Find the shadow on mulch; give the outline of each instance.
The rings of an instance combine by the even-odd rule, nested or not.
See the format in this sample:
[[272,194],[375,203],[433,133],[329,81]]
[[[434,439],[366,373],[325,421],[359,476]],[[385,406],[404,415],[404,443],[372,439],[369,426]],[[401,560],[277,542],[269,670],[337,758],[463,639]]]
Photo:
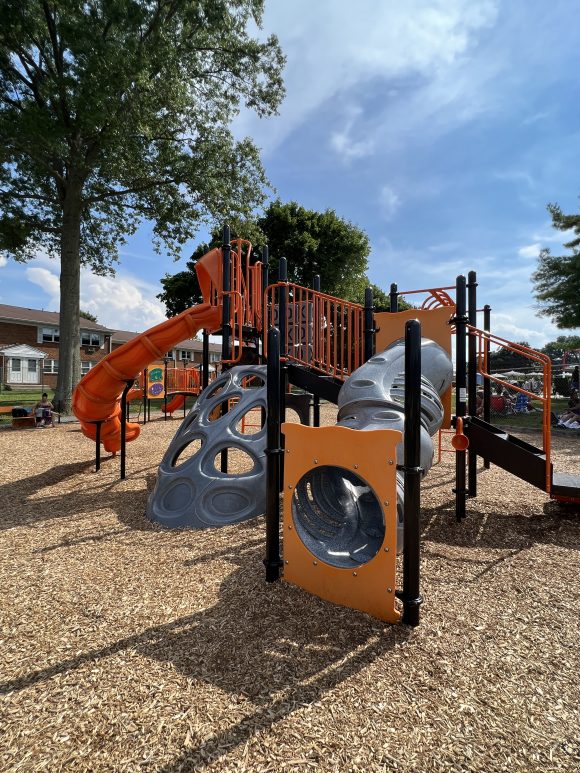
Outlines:
[[[50,470],[22,479],[16,483],[12,482],[0,486],[0,500],[3,504],[0,514],[0,530],[36,524],[45,520],[94,514],[95,509],[109,509],[116,514],[120,522],[132,530],[147,531],[157,528],[145,518],[147,498],[155,483],[155,473],[151,472],[151,467],[131,471],[130,477],[145,476],[146,488],[139,490],[126,490],[121,488],[122,484],[118,477],[104,485],[94,470],[94,464],[90,462],[78,462],[54,466]],[[73,491],[51,494],[52,488],[72,477],[82,474],[86,476],[83,484]]]
[[208,739],[198,738],[180,757],[163,770],[195,769],[216,759],[294,712],[317,700],[409,637],[410,630],[402,626],[388,626],[361,613],[326,603],[286,583],[265,584],[261,564],[262,550],[246,546],[229,557],[237,568],[222,582],[218,604],[210,608],[124,638],[108,646],[88,651],[62,662],[0,685],[0,694],[21,690],[130,649],[148,658],[170,663],[190,681],[210,683],[227,693],[248,700],[247,712],[242,719]]
[[[580,532],[577,511],[559,506],[556,502],[544,503],[544,514],[527,516],[523,513],[511,515],[492,512],[478,512],[472,509],[462,523],[456,523],[454,511],[454,501],[437,507],[423,509],[421,517],[422,536],[429,541],[460,547],[499,549],[518,551],[531,548],[535,544],[548,544],[570,549],[580,549]],[[470,503],[472,508],[476,506],[476,501]]]

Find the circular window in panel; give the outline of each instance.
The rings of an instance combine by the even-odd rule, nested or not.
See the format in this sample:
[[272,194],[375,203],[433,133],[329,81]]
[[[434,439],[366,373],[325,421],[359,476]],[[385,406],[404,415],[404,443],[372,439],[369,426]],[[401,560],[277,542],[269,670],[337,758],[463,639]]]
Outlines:
[[355,568],[366,563],[376,556],[384,541],[385,525],[382,507],[373,491],[364,480],[349,470],[333,466],[322,466],[308,471],[300,480],[295,488],[292,500],[292,515],[297,534],[307,549],[318,559],[338,568]]

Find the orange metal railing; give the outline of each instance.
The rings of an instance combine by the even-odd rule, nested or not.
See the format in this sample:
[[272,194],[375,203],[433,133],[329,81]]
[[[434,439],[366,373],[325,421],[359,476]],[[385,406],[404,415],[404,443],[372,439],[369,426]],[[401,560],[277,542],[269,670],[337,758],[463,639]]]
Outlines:
[[455,306],[455,302],[447,292],[447,290],[456,290],[455,286],[445,286],[447,287],[419,289],[417,290],[402,291],[398,292],[399,297],[414,294],[428,294],[428,296],[423,302],[420,308],[425,309],[430,309],[447,306]]
[[[236,239],[231,241],[230,268],[230,290],[226,293],[230,298],[230,313],[229,324],[232,331],[233,340],[238,342],[231,359],[224,360],[224,364],[235,364],[241,361],[242,354],[241,344],[245,326],[261,331],[263,324],[263,313],[262,309],[263,297],[262,262],[258,261],[252,263],[252,245],[248,240]],[[198,261],[198,274],[205,302],[215,306],[221,306],[223,299],[223,254],[221,249],[214,249]]]
[[[508,389],[528,396],[541,402],[543,412],[542,421],[543,451],[546,457],[546,490],[549,494],[551,487],[551,389],[552,385],[551,366],[551,361],[549,357],[534,350],[516,343],[512,343],[493,334],[470,325],[466,325],[468,334],[476,337],[478,342],[478,369],[480,374],[491,381]],[[492,344],[498,345],[505,349],[515,352],[542,367],[543,379],[542,396],[538,395],[517,385],[508,382],[495,375],[489,374],[489,347]]]
[[285,336],[281,342],[281,350],[286,359],[305,365],[319,372],[344,380],[355,370],[363,364],[364,340],[364,307],[296,284],[281,282],[268,286],[264,295],[265,324],[267,328],[273,325],[280,327],[279,312],[279,290],[284,287],[287,295]]
[[189,392],[193,394],[198,394],[201,387],[201,380],[199,368],[168,368],[167,372],[166,389],[167,393],[178,392]]

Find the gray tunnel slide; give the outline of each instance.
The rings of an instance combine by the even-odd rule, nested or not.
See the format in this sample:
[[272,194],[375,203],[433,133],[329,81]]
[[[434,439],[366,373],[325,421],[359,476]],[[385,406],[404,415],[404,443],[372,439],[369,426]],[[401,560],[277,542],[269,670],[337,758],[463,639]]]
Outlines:
[[[170,528],[206,528],[238,523],[265,513],[266,500],[266,426],[252,434],[242,434],[241,418],[254,408],[266,409],[266,366],[238,366],[222,374],[202,393],[171,442],[160,465],[156,485],[148,500],[147,513],[148,519]],[[314,555],[335,566],[348,567],[365,563],[375,555],[383,541],[385,529],[382,508],[370,488],[352,472],[328,466],[310,472],[296,487],[292,503],[294,519],[301,538]],[[401,338],[373,357],[351,375],[340,390],[338,424],[361,431],[388,429],[404,430],[404,342]],[[421,465],[426,475],[433,462],[433,436],[442,424],[444,411],[440,398],[452,382],[452,362],[447,352],[432,340],[423,338],[421,344]],[[219,464],[220,452],[228,448],[237,448],[249,456],[253,467],[242,473],[221,473]],[[402,550],[403,481],[400,472],[397,476],[398,550]],[[398,463],[403,463],[403,443],[398,446]],[[227,401],[228,411],[222,414],[221,408]]]

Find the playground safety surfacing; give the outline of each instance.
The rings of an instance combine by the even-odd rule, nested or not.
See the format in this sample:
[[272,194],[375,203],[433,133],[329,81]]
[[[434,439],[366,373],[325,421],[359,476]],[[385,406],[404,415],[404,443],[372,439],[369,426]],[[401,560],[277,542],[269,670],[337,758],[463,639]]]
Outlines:
[[[422,626],[411,631],[323,601],[287,583],[265,584],[263,574],[264,520],[218,530],[198,532],[162,532],[144,519],[145,502],[161,457],[176,429],[175,421],[149,424],[129,449],[126,481],[118,480],[118,460],[104,462],[100,475],[92,473],[92,449],[74,425],[43,432],[0,433],[0,605],[2,657],[0,661],[0,769],[35,771],[352,770],[573,771],[580,765],[578,623],[580,608],[575,579],[580,571],[580,521],[578,515],[560,513],[545,496],[498,469],[479,474],[479,498],[469,505],[469,519],[458,527],[453,520],[451,454],[431,471],[423,486]],[[580,473],[577,437],[554,438],[555,457]],[[326,423],[334,423],[332,408],[326,408]]]

